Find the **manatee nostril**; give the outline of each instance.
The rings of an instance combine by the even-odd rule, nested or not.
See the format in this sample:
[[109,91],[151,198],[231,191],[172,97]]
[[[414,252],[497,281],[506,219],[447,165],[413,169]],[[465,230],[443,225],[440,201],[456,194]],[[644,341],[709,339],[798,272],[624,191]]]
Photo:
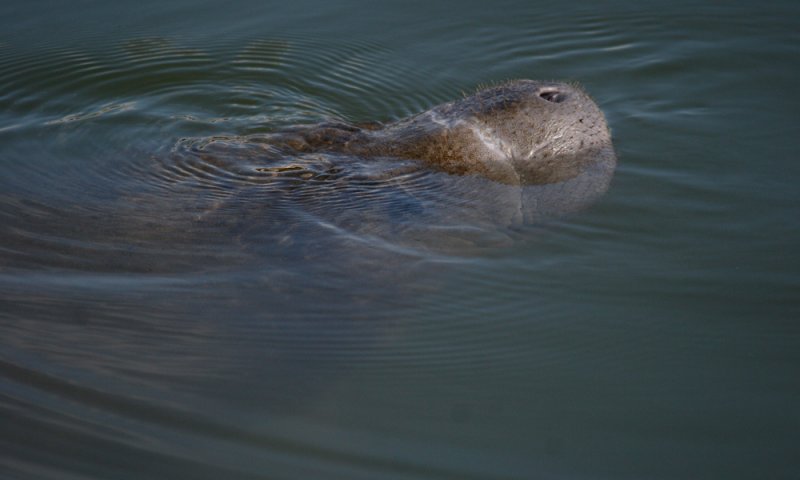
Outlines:
[[563,102],[566,98],[566,94],[565,94],[554,88],[544,88],[539,91],[539,97],[547,101],[555,103],[559,103]]

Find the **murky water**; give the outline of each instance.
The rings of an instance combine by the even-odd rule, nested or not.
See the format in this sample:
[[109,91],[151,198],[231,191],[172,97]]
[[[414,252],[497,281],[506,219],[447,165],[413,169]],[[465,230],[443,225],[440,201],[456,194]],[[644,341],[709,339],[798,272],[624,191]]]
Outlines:
[[[800,236],[797,150],[800,64],[800,8],[789,2],[760,5],[569,4],[396,2],[28,2],[11,1],[0,8],[0,477],[20,478],[794,478],[800,440]],[[211,140],[263,135],[294,125],[328,121],[393,121],[509,77],[580,81],[609,118],[620,163],[609,192],[590,208],[560,216],[558,190],[529,194],[484,179],[446,175],[402,161],[361,162],[323,153],[286,164],[259,162],[224,142],[225,155],[209,155],[195,148]],[[537,207],[521,216],[521,205]]]

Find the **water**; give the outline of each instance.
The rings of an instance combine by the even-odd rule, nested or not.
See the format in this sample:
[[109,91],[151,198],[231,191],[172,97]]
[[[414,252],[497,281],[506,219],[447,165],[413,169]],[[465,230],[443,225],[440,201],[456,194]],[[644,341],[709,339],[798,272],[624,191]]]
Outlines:
[[[800,464],[800,336],[797,123],[800,34],[797,4],[580,4],[393,2],[6,2],[0,12],[0,477],[24,478],[795,478]],[[383,177],[346,178],[337,189],[291,174],[267,180],[247,164],[203,162],[182,147],[210,136],[250,135],[323,120],[388,121],[415,113],[487,84],[510,78],[579,80],[610,120],[620,164],[609,193],[589,210],[545,222],[514,226],[502,218],[504,196],[490,183],[415,170]],[[450,200],[454,191],[474,191],[472,202]]]

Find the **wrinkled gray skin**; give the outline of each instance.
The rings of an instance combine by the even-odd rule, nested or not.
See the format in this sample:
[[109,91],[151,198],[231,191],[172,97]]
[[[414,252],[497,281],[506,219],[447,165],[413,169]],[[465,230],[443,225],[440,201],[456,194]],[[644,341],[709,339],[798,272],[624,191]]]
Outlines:
[[519,80],[482,90],[460,100],[440,105],[420,114],[383,126],[362,128],[346,125],[324,125],[302,128],[275,136],[271,141],[301,152],[325,151],[346,153],[366,157],[394,157],[420,160],[441,171],[461,175],[479,175],[508,185],[541,185],[563,182],[576,177],[589,169],[596,170],[599,190],[605,190],[616,163],[609,131],[604,116],[592,99],[579,88],[565,83]]

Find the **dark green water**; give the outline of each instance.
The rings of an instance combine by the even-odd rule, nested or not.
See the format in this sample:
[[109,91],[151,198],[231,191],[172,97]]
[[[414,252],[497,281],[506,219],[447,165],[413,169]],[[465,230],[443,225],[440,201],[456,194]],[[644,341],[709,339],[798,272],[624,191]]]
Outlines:
[[[0,478],[524,479],[531,478],[797,478],[800,462],[800,168],[796,159],[800,139],[800,5],[795,2],[657,3],[411,2],[26,2],[9,0],[0,9]],[[422,171],[379,181],[353,179],[340,188],[310,188],[303,177],[265,178],[247,164],[205,162],[184,153],[181,146],[210,136],[251,134],[331,119],[388,121],[416,113],[486,84],[511,78],[577,80],[592,94],[609,119],[620,163],[609,193],[588,210],[550,222],[509,226],[496,185]],[[475,195],[455,202],[449,193],[466,189]]]

